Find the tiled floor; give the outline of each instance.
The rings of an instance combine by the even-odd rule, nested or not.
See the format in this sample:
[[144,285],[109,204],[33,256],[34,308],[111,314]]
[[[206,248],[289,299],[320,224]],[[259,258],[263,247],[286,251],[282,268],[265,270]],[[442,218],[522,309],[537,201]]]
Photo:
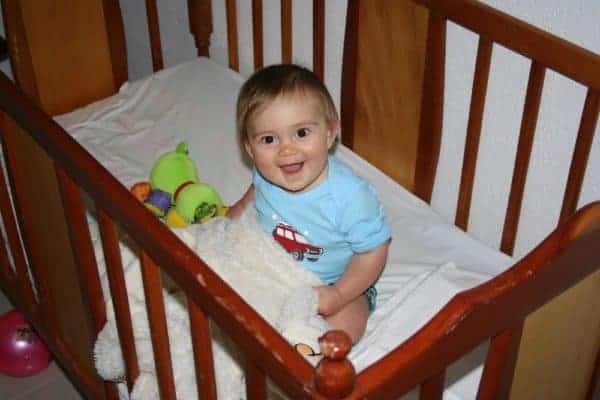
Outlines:
[[[0,400],[82,400],[83,398],[70,383],[56,363],[52,362],[46,369],[35,375],[29,377],[19,378],[10,377],[0,373]],[[13,308],[0,290],[0,316]]]

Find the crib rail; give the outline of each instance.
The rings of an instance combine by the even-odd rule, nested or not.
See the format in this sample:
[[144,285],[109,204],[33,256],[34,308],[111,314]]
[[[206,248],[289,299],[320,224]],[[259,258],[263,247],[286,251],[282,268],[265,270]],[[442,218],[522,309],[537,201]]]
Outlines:
[[[324,64],[325,6],[325,0],[313,0],[313,70],[322,80],[324,75]],[[237,4],[235,0],[225,0],[226,11],[228,54],[229,68],[239,72],[239,41],[237,25]],[[259,70],[264,64],[264,50],[263,7],[263,0],[252,0],[252,35],[254,68]],[[281,38],[281,63],[291,63],[293,59],[293,33],[292,0],[280,0]],[[201,8],[210,9],[210,2],[206,1],[198,2],[204,5],[194,4],[197,2],[188,0],[192,30],[197,42],[205,43],[205,51],[201,53],[199,48],[199,54],[208,56],[208,37],[211,25],[206,23],[209,19],[210,12],[201,12]]]
[[491,344],[479,389],[478,398],[507,398],[511,385],[523,321],[532,312],[548,301],[587,276],[599,270],[600,250],[597,245],[600,238],[600,201],[582,208],[566,223],[558,228],[541,244],[513,267],[495,278],[475,288],[458,294],[431,320],[413,336],[381,360],[358,375],[353,398],[396,398],[424,381],[422,391],[429,394],[434,398],[440,398],[443,387],[438,381],[442,379],[446,367],[480,343],[491,337]]
[[[66,337],[60,326],[61,321],[57,315],[56,299],[52,296],[49,287],[49,281],[52,271],[47,265],[52,266],[52,261],[45,263],[40,258],[41,243],[32,230],[36,222],[33,218],[30,207],[36,207],[38,203],[27,197],[24,187],[27,183],[24,179],[21,168],[15,161],[18,153],[14,151],[20,139],[16,131],[17,127],[5,114],[1,113],[2,128],[1,130],[5,159],[10,178],[14,208],[10,207],[10,197],[8,191],[2,189],[2,218],[6,224],[9,242],[11,243],[10,251],[15,264],[7,279],[3,276],[2,289],[17,308],[26,315],[28,321],[37,331],[49,347],[60,364],[72,366],[66,372],[76,382],[83,393],[92,398],[100,398],[104,392],[98,385],[98,381],[95,375],[90,373],[72,341],[73,336]],[[18,221],[23,241],[19,237],[14,221]],[[69,305],[62,305],[65,309],[69,310]],[[22,243],[27,250],[25,255]],[[24,153],[18,155],[24,157]],[[24,202],[19,201],[24,198]]]
[[493,44],[499,44],[518,53],[531,60],[531,67],[508,203],[502,235],[500,248],[504,253],[512,254],[519,222],[521,208],[546,71],[550,69],[586,86],[588,90],[577,135],[577,140],[570,167],[559,222],[563,223],[576,209],[600,109],[600,56],[525,23],[490,7],[473,0],[414,0],[430,10],[425,79],[423,87],[422,109],[416,172],[416,194],[427,201],[431,200],[441,141],[442,127],[446,21],[451,21],[477,33],[479,39],[463,163],[455,222],[462,229],[467,229],[473,189],[477,158]]
[[[420,164],[419,193],[426,199],[431,193],[440,145],[446,23],[449,19],[481,32],[467,136],[467,154],[461,184],[457,225],[467,227],[482,117],[493,44],[497,42],[527,55],[533,60],[505,231],[502,249],[510,253],[514,237],[545,72],[548,67],[581,82],[589,87],[559,227],[549,238],[513,268],[484,285],[457,296],[421,330],[378,363],[359,374],[350,398],[394,398],[420,385],[422,399],[441,398],[447,365],[489,337],[491,344],[479,392],[479,397],[506,397],[510,386],[525,317],[551,298],[598,269],[600,230],[600,203],[574,213],[598,115],[598,75],[585,72],[600,65],[597,56],[559,40],[543,51],[522,43],[500,29],[509,17],[470,0],[415,0],[430,8],[428,51],[424,89]],[[106,312],[82,197],[84,191],[94,199],[126,372],[129,390],[140,373],[116,229],[121,228],[140,246],[144,285],[161,397],[168,400],[175,397],[168,332],[166,326],[160,269],[167,273],[187,295],[198,389],[202,399],[216,399],[216,385],[211,344],[211,323],[217,324],[238,344],[247,357],[246,379],[249,398],[266,398],[268,377],[292,398],[325,398],[314,386],[314,370],[296,351],[180,241],[142,207],[103,167],[32,103],[20,95],[6,77],[0,75],[0,107],[36,140],[52,158],[52,172],[57,175],[80,279],[95,333],[106,323]],[[5,253],[0,253],[0,271],[10,284],[16,280],[19,296],[25,299],[35,325],[45,326],[62,354],[72,354],[57,330],[53,301],[44,284],[51,271],[33,268],[38,298],[32,289],[18,234],[11,222],[14,218],[5,186],[0,185],[0,204],[14,261],[14,269]],[[5,152],[17,200],[17,211],[30,259],[42,266],[29,225],[35,223],[28,210],[36,205],[20,194],[19,169],[11,163],[15,153]],[[207,55],[211,24],[198,23],[194,16],[210,13],[210,1],[190,1],[190,20],[200,55]],[[323,77],[324,0],[314,0],[315,71]],[[254,66],[258,69],[263,64],[262,1],[253,0]],[[292,52],[291,0],[282,0],[282,61],[291,62]],[[229,62],[233,69],[239,69],[235,1],[226,0],[230,47]],[[152,49],[154,70],[163,68],[155,2],[148,0],[149,20],[155,24]],[[95,378],[80,371],[80,377],[90,388],[90,397],[117,399],[116,387],[110,383],[100,388],[95,386]],[[4,144],[11,147],[13,127],[3,115]],[[548,36],[525,24],[516,23],[517,29],[535,38]],[[358,18],[356,5],[358,0],[349,0],[349,15]],[[490,20],[490,28],[479,20]],[[346,81],[351,67],[343,72]],[[563,55],[554,59],[552,52]]]
[[[200,329],[195,338],[196,364],[201,367],[198,375],[211,383],[203,386],[203,391],[214,392],[214,373],[208,363],[209,353],[197,345],[205,345],[210,335],[206,318],[210,318],[232,338],[244,352],[250,366],[248,380],[259,387],[266,386],[265,380],[267,376],[293,398],[320,397],[312,384],[313,369],[287,342],[189,249],[149,212],[119,183],[61,128],[18,92],[12,83],[3,74],[0,78],[0,107],[36,140],[54,161],[71,228],[69,234],[73,244],[76,261],[83,274],[82,280],[87,283],[84,296],[89,302],[96,331],[102,326],[106,318],[97,272],[93,272],[96,266],[81,198],[81,189],[89,194],[94,200],[104,227],[103,242],[115,271],[120,266],[114,253],[118,251],[110,219],[120,221],[120,225],[142,249],[143,277],[161,393],[164,399],[174,398],[172,373],[168,351],[164,308],[157,264],[161,267],[188,296],[194,305],[191,309],[194,327]],[[130,386],[137,373],[134,351],[124,349],[127,366],[128,382]],[[126,301],[122,287],[123,277],[112,277],[112,294],[115,304]],[[119,327],[125,343],[132,341],[127,313],[125,309]],[[44,278],[36,276],[36,285],[43,296]],[[52,332],[53,321],[45,321],[45,325],[51,330],[54,340],[61,337],[58,332]],[[53,311],[51,302],[43,302],[48,312]],[[83,377],[92,388],[91,377]],[[116,393],[111,384],[106,391]],[[92,396],[100,397],[99,388]]]
[[[212,32],[212,25],[211,4],[210,0],[188,0],[188,7],[191,31],[194,36],[199,56],[209,56],[210,35]],[[322,80],[324,76],[325,50],[325,0],[313,0],[313,70]],[[162,48],[160,40],[160,28],[156,0],[146,0],[146,5],[153,70],[156,72],[164,67]],[[229,67],[234,70],[239,72],[239,41],[237,25],[237,4],[235,0],[225,0]],[[252,34],[254,70],[264,67],[264,54],[263,5],[262,0],[252,0]],[[292,0],[280,0],[281,36],[281,59],[283,63],[291,63],[293,58],[293,33]]]

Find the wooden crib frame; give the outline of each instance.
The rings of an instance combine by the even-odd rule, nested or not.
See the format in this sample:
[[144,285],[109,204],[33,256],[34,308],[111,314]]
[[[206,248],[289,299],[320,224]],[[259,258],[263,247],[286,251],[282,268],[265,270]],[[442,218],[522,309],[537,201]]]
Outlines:
[[[11,185],[1,185],[0,202],[10,253],[0,252],[0,285],[15,306],[27,315],[78,389],[89,399],[117,399],[115,384],[102,382],[95,372],[91,355],[94,338],[107,318],[80,191],[86,191],[95,202],[126,367],[129,390],[139,373],[116,234],[118,224],[139,244],[161,399],[175,398],[159,271],[167,273],[188,296],[199,392],[204,400],[216,397],[208,321],[216,323],[239,345],[247,359],[246,377],[249,398],[266,398],[266,376],[291,398],[395,398],[419,385],[421,399],[441,399],[446,367],[483,341],[491,340],[478,398],[539,398],[549,392],[540,383],[544,378],[575,374],[564,369],[570,352],[544,348],[538,338],[558,332],[562,342],[570,343],[568,314],[587,313],[589,339],[577,369],[578,380],[551,391],[559,398],[593,398],[599,376],[600,318],[597,292],[600,285],[600,203],[596,202],[575,211],[600,107],[600,56],[556,37],[473,0],[421,0],[393,2],[349,0],[344,56],[342,115],[343,141],[428,202],[431,196],[441,143],[444,82],[445,34],[448,20],[480,34],[456,220],[457,227],[467,228],[488,75],[493,42],[500,44],[532,60],[528,88],[501,247],[505,253],[512,253],[545,73],[548,68],[588,87],[558,227],[536,248],[507,271],[480,286],[455,296],[426,326],[391,353],[350,380],[350,387],[334,377],[336,371],[326,371],[333,383],[327,394],[315,386],[315,370],[293,348],[190,250],[149,213],[119,183],[48,116],[62,113],[113,94],[127,78],[123,28],[118,0],[76,1],[2,0],[4,18],[16,87],[7,77],[0,76],[1,135]],[[386,40],[381,34],[400,35],[398,23],[372,18],[394,18],[397,12],[410,13],[413,24],[402,24],[402,29],[412,29],[413,35],[400,40],[416,61],[407,81],[418,85],[389,88],[396,93],[414,93],[416,107],[403,117],[401,130],[397,120],[382,120],[356,111],[377,96],[389,96],[382,90],[363,91],[372,75],[383,81],[399,72],[390,65],[394,58],[369,53],[370,64],[360,55],[368,42]],[[208,55],[212,25],[210,0],[188,0],[191,30],[200,55]],[[382,132],[407,131],[407,136],[388,133],[401,153],[375,161],[372,153],[382,154],[374,141],[359,137],[374,120]],[[324,0],[314,0],[314,70],[322,78],[324,69]],[[146,0],[154,70],[163,68],[156,3]],[[230,68],[239,68],[235,0],[226,0]],[[281,0],[282,62],[292,60],[291,0]],[[254,59],[256,68],[262,67],[262,1],[253,0]],[[377,14],[370,11],[385,4],[389,12]],[[368,29],[375,24],[383,24],[392,31]],[[86,24],[72,24],[74,16],[85,17]],[[557,313],[566,303],[568,313]]]

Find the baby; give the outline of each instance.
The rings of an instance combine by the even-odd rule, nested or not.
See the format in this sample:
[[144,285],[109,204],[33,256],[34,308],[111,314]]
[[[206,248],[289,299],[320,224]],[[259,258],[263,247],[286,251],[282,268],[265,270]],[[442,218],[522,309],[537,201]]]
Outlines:
[[316,288],[318,295],[318,310],[333,328],[347,331],[355,344],[363,335],[369,313],[374,309],[377,292],[373,286],[386,263],[391,230],[373,187],[333,156],[330,151],[334,145],[339,127],[339,119],[330,94],[317,76],[303,67],[288,64],[269,66],[253,74],[241,88],[237,105],[237,126],[241,141],[254,164],[252,184],[242,198],[230,208],[229,215],[234,219],[253,201],[260,224],[291,254],[307,268],[317,274],[325,284]]

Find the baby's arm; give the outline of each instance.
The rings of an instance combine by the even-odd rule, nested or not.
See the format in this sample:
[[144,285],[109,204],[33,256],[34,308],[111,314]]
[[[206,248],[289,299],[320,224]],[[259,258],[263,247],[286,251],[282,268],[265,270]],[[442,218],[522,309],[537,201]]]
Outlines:
[[351,259],[345,271],[338,281],[332,285],[325,285],[317,287],[319,298],[319,313],[325,316],[336,314],[340,310],[363,294],[367,288],[373,284],[380,275],[387,260],[389,241],[388,239],[386,242],[374,249],[368,252],[355,254]]
[[231,206],[228,211],[227,216],[233,219],[235,219],[239,217],[245,209],[247,205],[253,202],[254,198],[254,188],[251,184],[241,199]]

